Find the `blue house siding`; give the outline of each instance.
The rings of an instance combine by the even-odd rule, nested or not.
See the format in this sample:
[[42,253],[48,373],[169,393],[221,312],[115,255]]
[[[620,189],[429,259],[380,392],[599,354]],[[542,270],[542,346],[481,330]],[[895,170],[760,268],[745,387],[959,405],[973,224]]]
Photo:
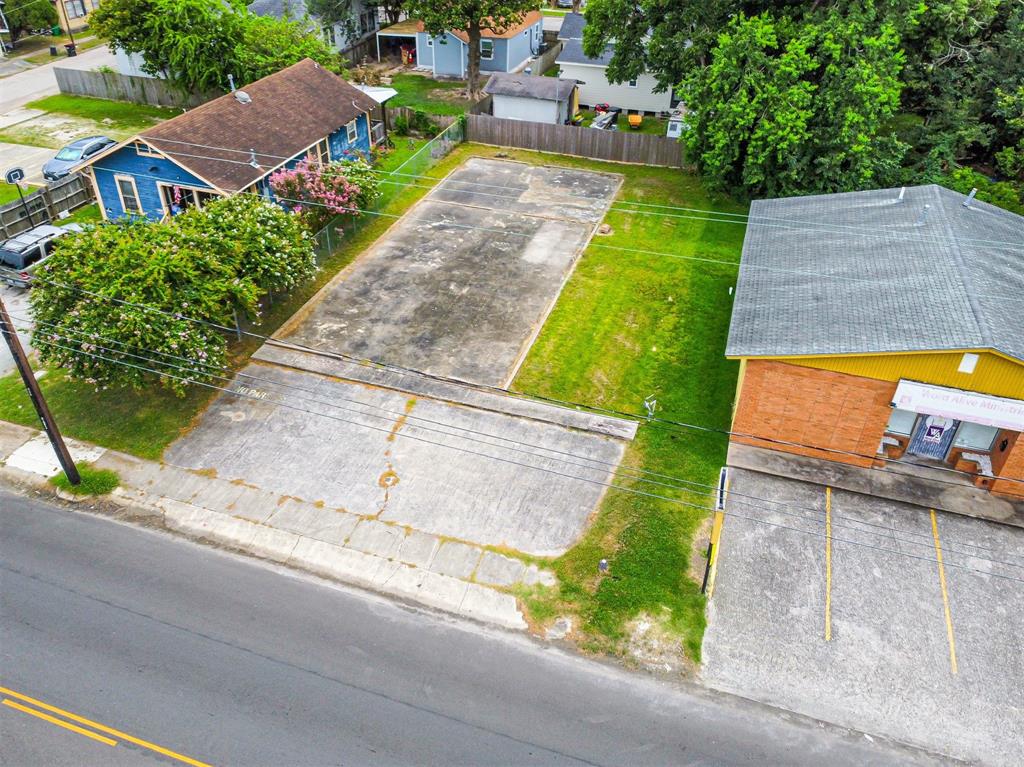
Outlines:
[[146,216],[154,220],[160,220],[165,214],[157,182],[186,186],[210,191],[214,191],[208,184],[165,158],[141,156],[136,153],[134,146],[129,144],[101,159],[92,166],[102,207],[108,220],[123,218],[126,214],[122,206],[115,179],[119,175],[130,176],[134,179],[140,204]]
[[536,24],[505,41],[507,58],[506,71],[512,71],[522,64],[534,55],[534,50],[539,51],[541,32],[541,24]]
[[364,159],[369,159],[371,148],[371,144],[369,124],[369,116],[364,113],[356,118],[357,136],[356,141],[350,144],[347,138],[347,130],[344,126],[329,137],[330,155],[332,160],[338,160],[343,159],[343,153],[355,151],[360,153]]
[[462,78],[464,73],[465,45],[453,35],[446,33],[443,37],[435,39],[434,50],[434,71],[436,75],[448,76]]
[[428,45],[429,35],[424,32],[416,33],[416,61],[418,65],[432,67],[433,65],[433,46]]

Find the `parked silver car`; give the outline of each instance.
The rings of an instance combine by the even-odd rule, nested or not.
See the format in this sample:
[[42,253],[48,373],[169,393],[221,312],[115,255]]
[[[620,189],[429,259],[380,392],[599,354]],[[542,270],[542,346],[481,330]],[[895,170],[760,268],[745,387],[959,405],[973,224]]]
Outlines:
[[38,226],[0,243],[0,280],[12,286],[24,288],[30,287],[33,274],[52,252],[56,239],[67,234],[84,231],[80,225],[74,223],[61,226],[45,225]]
[[60,150],[54,158],[45,163],[42,170],[44,178],[48,181],[56,181],[69,175],[79,164],[116,143],[113,139],[105,136],[93,136],[76,140]]

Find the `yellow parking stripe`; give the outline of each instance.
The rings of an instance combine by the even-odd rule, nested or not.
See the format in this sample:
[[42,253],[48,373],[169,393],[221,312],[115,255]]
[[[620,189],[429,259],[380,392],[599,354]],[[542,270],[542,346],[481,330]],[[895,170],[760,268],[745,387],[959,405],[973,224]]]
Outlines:
[[4,705],[34,716],[53,724],[103,743],[112,747],[117,745],[117,741],[113,740],[72,724],[62,721],[57,718],[33,709],[6,698],[2,702]]
[[825,553],[826,565],[826,588],[825,611],[825,630],[824,635],[826,641],[831,641],[831,596],[832,574],[832,537],[831,514],[831,502],[832,494],[831,487],[826,487],[826,549]]
[[164,755],[175,760],[197,767],[210,767],[210,765],[191,758],[109,727],[80,716],[4,687],[0,686],[0,693],[16,698],[48,711],[53,712],[71,720],[108,734],[119,737],[123,740]]
[[944,569],[942,550],[938,531],[936,514],[934,509],[930,509],[931,523],[936,554],[940,585],[943,600],[952,674],[957,674],[958,670],[954,634],[946,580]]

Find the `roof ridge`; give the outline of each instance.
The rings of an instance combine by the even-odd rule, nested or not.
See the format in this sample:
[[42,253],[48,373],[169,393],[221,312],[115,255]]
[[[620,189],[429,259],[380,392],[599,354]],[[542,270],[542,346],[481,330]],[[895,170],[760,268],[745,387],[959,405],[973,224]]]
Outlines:
[[978,330],[985,345],[994,348],[994,343],[991,331],[984,313],[980,307],[965,257],[946,211],[946,203],[940,190],[943,188],[937,184],[933,183],[928,185],[942,212],[940,219],[947,232],[954,262],[964,291]]

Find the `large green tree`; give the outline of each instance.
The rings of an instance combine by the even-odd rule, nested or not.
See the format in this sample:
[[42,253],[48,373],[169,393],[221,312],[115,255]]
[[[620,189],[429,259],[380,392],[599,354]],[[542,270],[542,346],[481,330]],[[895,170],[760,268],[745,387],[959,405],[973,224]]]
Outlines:
[[190,381],[216,381],[226,368],[226,336],[208,322],[230,327],[236,312],[256,319],[264,294],[290,289],[314,273],[315,261],[311,241],[298,219],[255,195],[237,195],[179,215],[166,224],[144,220],[91,227],[81,234],[62,238],[48,262],[39,270],[30,299],[36,323],[32,341],[44,362],[65,368],[72,376],[100,386],[144,387],[156,382],[182,394]]
[[308,56],[334,71],[340,71],[340,60],[336,52],[317,35],[298,22],[255,16],[238,0],[105,0],[90,18],[91,27],[98,35],[107,39],[112,47],[142,56],[144,70],[150,74],[164,77],[185,92],[202,92],[228,89],[228,75],[233,75],[237,83],[244,84],[269,74]]
[[479,77],[481,56],[480,45],[483,30],[488,30],[500,35],[521,22],[526,14],[538,7],[538,0],[449,0],[443,3],[436,0],[409,0],[406,7],[410,17],[421,19],[428,33],[439,36],[448,30],[465,32],[468,40],[467,95],[472,100],[480,97]]
[[8,31],[11,44],[15,43],[25,32],[38,29],[49,29],[59,23],[58,15],[53,5],[47,0],[11,0],[3,10],[8,27]]
[[695,70],[684,80],[682,92],[691,110],[688,149],[710,185],[741,195],[776,196],[810,192],[834,192],[895,182],[906,146],[896,139],[887,123],[899,106],[901,58],[895,28],[880,21],[869,8],[858,13],[831,12],[815,23],[796,21],[785,16],[776,19],[766,12],[749,18],[740,14],[719,37],[709,65]]

